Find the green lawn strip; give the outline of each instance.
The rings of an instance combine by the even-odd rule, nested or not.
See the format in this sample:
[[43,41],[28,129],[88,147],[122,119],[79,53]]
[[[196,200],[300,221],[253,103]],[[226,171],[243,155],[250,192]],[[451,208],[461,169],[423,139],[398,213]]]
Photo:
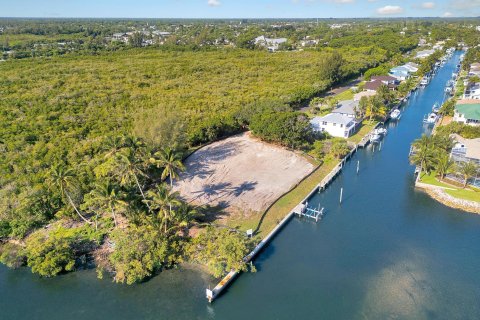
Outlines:
[[352,90],[350,89],[347,90],[334,96],[334,98],[338,100],[338,101],[351,100],[354,98],[354,94]]
[[[292,210],[307,196],[309,192],[315,188],[321,181],[335,166],[339,162],[336,160],[330,160],[319,167],[319,168],[287,194],[279,199],[266,213],[259,230],[257,234],[257,238],[263,238]],[[262,215],[256,214],[251,217],[240,221],[229,221],[228,225],[242,230],[255,229],[257,227]]]
[[428,184],[441,187],[450,188],[455,188],[456,190],[456,187],[442,182],[438,181],[436,177],[436,173],[437,172],[433,171],[431,173],[427,175],[427,174],[422,175],[420,181],[422,183]]
[[362,124],[362,126],[358,132],[352,136],[347,139],[347,140],[356,144],[360,142],[363,138],[364,137],[374,128],[376,123],[368,121],[363,121]]
[[467,200],[471,201],[480,202],[480,192],[476,192],[472,190],[468,189],[457,189],[455,190],[445,190],[446,193],[456,198]]
[[426,174],[421,177],[420,182],[432,185],[441,187],[450,188],[445,190],[446,193],[456,198],[472,201],[480,202],[480,192],[469,189],[464,189],[438,181],[436,177],[436,172],[432,172],[428,175]]

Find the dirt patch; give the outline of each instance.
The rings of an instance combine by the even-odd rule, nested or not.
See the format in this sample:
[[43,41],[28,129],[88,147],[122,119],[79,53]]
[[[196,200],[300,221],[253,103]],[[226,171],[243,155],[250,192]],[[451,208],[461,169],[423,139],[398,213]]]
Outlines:
[[265,143],[251,137],[249,133],[244,133],[209,145],[197,151],[186,160],[186,172],[182,173],[179,180],[174,184],[174,190],[179,192],[184,199],[198,205],[206,205],[224,212],[227,218],[231,216],[250,216],[264,210],[281,195],[292,187],[313,170],[314,166],[301,156],[285,149]]

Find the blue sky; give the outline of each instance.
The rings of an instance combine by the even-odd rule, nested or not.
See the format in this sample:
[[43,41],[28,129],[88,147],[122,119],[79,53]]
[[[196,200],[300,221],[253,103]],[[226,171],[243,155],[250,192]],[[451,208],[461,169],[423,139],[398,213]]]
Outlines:
[[321,18],[338,17],[401,17],[405,16],[414,17],[437,16],[480,16],[480,0],[333,0],[128,0],[0,0],[0,16],[5,17],[114,17],[177,18],[308,18],[317,17]]

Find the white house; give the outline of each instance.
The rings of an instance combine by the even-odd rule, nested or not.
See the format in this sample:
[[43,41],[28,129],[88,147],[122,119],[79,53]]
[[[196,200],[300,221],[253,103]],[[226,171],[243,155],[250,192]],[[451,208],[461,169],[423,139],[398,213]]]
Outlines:
[[350,100],[343,100],[345,101],[340,101],[337,108],[333,109],[331,113],[334,114],[338,114],[352,119],[356,119],[356,114],[355,110],[358,108],[359,102],[360,101]]
[[313,118],[310,122],[313,130],[317,132],[326,132],[332,136],[337,137],[347,138],[351,136],[355,132],[356,128],[356,124],[355,120],[347,116],[342,115],[337,113],[331,113],[325,116]]
[[416,57],[414,58],[419,59],[423,59],[428,57],[434,53],[436,51],[432,49],[430,50],[425,50],[417,52]]
[[480,83],[475,83],[473,84],[467,84],[463,97],[463,99],[478,100],[480,100]]

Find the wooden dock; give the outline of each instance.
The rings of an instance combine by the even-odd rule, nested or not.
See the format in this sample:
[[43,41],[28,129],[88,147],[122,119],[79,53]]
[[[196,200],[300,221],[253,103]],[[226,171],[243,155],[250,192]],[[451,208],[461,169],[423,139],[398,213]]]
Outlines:
[[[342,170],[345,164],[353,155],[357,151],[359,147],[364,148],[369,142],[370,133],[363,138],[361,142],[356,145],[332,170],[293,210],[288,213],[266,237],[246,256],[244,257],[243,261],[247,263],[252,261],[255,257],[265,246],[268,242],[272,240],[275,236],[287,223],[295,214],[306,217],[315,219],[316,222],[323,217],[325,211],[324,208],[308,208],[308,201],[315,193],[323,191],[335,178]],[[211,304],[228,286],[239,274],[241,272],[237,270],[232,270],[212,289],[206,289],[206,297]],[[380,123],[378,123],[372,131],[376,129]]]

